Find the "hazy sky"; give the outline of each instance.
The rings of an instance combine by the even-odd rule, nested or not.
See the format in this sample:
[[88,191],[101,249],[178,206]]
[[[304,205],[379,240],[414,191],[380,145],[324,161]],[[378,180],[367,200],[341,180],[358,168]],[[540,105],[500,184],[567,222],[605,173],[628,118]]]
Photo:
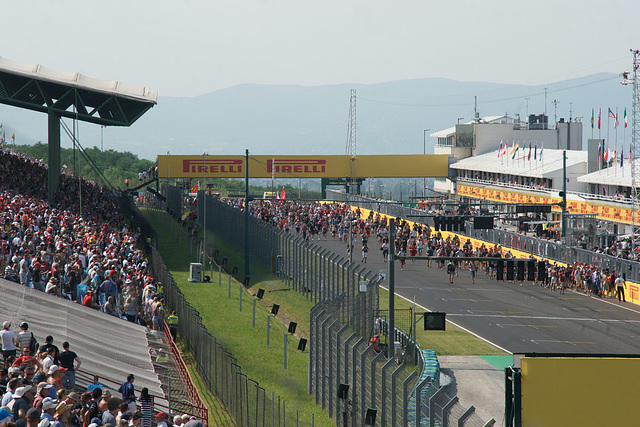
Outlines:
[[0,56],[24,62],[39,63],[58,70],[78,72],[99,79],[116,80],[157,89],[160,96],[194,96],[242,83],[301,85],[309,86],[344,83],[373,83],[414,78],[443,77],[465,81],[484,81],[504,83],[542,84],[604,71],[617,73],[631,68],[630,48],[640,48],[640,26],[635,21],[640,14],[640,2],[636,0],[547,0],[527,1],[509,0],[462,1],[409,0],[405,1],[347,0],[306,1],[302,0],[235,0],[231,1],[203,0],[113,0],[104,2],[81,0],[0,0],[2,20],[0,27]]

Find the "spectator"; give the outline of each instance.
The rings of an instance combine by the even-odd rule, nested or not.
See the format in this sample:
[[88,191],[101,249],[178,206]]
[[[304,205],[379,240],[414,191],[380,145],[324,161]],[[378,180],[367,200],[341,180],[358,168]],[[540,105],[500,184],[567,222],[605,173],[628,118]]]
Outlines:
[[101,399],[98,405],[99,411],[101,413],[107,411],[109,398],[110,400],[112,396],[110,390],[106,389],[103,389]]
[[41,420],[46,420],[50,423],[54,421],[54,417],[56,409],[58,402],[48,397],[43,399],[41,403],[42,414],[41,415]]
[[82,361],[75,352],[69,350],[69,342],[65,341],[63,344],[63,352],[61,352],[59,356],[60,362],[60,366],[66,369],[64,376],[62,379],[62,386],[67,390],[75,390],[75,372],[80,368]]
[[50,424],[50,427],[66,427],[66,423],[70,416],[70,411],[72,408],[72,406],[64,402],[57,405],[54,415],[54,422]]
[[113,427],[117,427],[117,422],[116,418],[119,405],[121,403],[120,399],[114,397],[110,397],[107,401],[107,408],[102,414],[102,425],[110,424]]
[[13,395],[14,403],[12,408],[14,420],[25,419],[27,411],[31,408],[33,400],[35,396],[35,392],[33,386],[24,386],[22,387],[18,387]]
[[5,321],[3,324],[3,328],[0,332],[0,336],[2,343],[3,358],[6,365],[6,361],[9,356],[15,356],[17,352],[17,348],[16,346],[18,343],[17,338],[15,334],[11,329],[11,322]]
[[133,374],[129,374],[126,381],[122,384],[118,390],[122,395],[122,402],[127,403],[131,412],[136,412],[137,407],[136,402],[135,392],[133,384],[135,377]]
[[165,422],[166,416],[167,415],[163,412],[160,412],[155,415],[156,421],[156,426],[159,427],[168,427],[166,421]]
[[140,406],[143,417],[141,423],[142,427],[151,427],[151,422],[153,410],[153,399],[150,395],[147,387],[143,387],[141,391],[139,399]]
[[34,408],[30,408],[26,413],[26,417],[27,427],[38,427],[41,417],[40,411],[38,409]]
[[[50,393],[54,386],[46,382],[39,382],[36,388],[36,395],[32,406],[38,409],[43,409],[44,400],[47,398],[51,399]],[[52,407],[55,409],[55,406]]]

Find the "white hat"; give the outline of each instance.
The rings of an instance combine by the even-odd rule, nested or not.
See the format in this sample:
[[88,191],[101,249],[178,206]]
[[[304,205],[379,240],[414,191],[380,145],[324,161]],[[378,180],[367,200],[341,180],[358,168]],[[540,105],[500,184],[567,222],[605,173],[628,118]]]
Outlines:
[[22,387],[18,387],[15,391],[13,395],[13,399],[17,399],[22,398],[25,393],[31,390],[33,390],[33,387],[29,385]]
[[58,404],[57,400],[53,400],[52,398],[48,397],[42,400],[42,410],[44,411],[56,408]]
[[3,324],[3,328],[5,328],[6,329],[11,327],[11,322],[9,321],[5,321]]
[[18,374],[20,373],[20,369],[21,368],[12,366],[8,370],[8,374],[13,374],[18,373]]
[[59,366],[57,365],[51,365],[47,373],[49,375],[51,375],[56,372],[59,371]]

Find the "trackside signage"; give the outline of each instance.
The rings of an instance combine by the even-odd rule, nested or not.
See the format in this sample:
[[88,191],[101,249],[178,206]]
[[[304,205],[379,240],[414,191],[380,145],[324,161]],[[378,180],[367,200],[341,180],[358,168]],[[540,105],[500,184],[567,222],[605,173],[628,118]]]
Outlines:
[[[448,176],[448,157],[444,155],[361,155],[354,159],[346,155],[328,155],[324,156],[310,155],[273,156],[261,155],[250,155],[249,160],[249,177],[254,178],[329,178],[358,177],[441,177]],[[246,171],[244,156],[184,155],[160,155],[158,159],[159,178],[220,178],[244,178]]]

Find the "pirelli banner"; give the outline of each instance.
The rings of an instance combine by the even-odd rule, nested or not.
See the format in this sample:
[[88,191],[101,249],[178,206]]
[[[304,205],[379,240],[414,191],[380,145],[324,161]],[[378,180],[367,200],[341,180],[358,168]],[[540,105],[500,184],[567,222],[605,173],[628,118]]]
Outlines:
[[[337,155],[317,156],[295,155],[285,156],[249,155],[249,178],[303,178],[380,177],[448,177],[448,155],[360,155],[352,162],[349,155]],[[159,155],[158,160],[158,177],[163,178],[245,178],[245,156],[183,155]]]

